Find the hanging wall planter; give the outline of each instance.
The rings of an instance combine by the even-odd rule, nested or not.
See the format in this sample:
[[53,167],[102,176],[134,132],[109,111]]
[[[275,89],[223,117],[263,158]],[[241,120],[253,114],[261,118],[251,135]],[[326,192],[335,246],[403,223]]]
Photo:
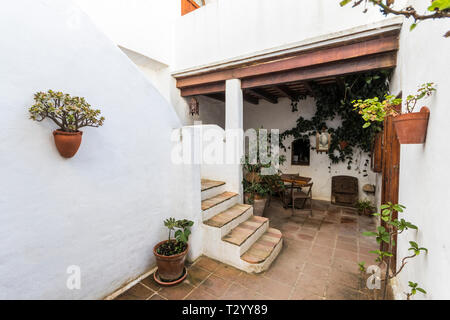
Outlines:
[[46,118],[50,119],[60,127],[53,132],[55,144],[60,155],[66,158],[70,158],[74,156],[80,147],[83,132],[78,129],[89,126],[96,127],[103,125],[104,117],[100,117],[100,110],[91,109],[89,104],[81,97],[72,97],[61,92],[55,92],[50,89],[47,93],[39,92],[34,95],[35,104],[29,110],[30,118],[40,122]]
[[69,158],[73,157],[79,149],[82,139],[82,133],[84,133],[80,131],[76,132],[66,132],[59,130],[54,130],[53,134],[56,147],[62,157]]
[[425,142],[427,130],[430,111],[427,107],[422,107],[420,111],[421,112],[417,112],[401,114],[393,118],[394,127],[400,144],[421,144]]

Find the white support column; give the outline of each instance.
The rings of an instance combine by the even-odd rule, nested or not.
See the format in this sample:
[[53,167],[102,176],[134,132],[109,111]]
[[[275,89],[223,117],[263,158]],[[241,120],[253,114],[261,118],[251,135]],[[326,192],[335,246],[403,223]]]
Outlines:
[[244,153],[243,117],[243,93],[241,87],[241,81],[237,79],[226,80],[225,97],[225,125],[226,149],[227,169],[229,170],[230,178],[228,182],[230,191],[239,193],[241,202],[243,198],[242,178],[243,178],[242,168],[240,161]]

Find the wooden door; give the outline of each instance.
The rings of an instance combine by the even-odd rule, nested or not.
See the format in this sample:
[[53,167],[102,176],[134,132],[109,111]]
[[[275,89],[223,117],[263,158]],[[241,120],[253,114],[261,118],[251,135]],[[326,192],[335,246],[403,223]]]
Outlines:
[[[384,119],[384,129],[382,143],[382,150],[383,154],[382,161],[382,189],[381,204],[391,202],[395,204],[398,203],[399,189],[399,179],[400,157],[400,144],[397,138],[391,116]],[[396,270],[396,247],[393,247],[394,255],[392,262],[392,270]],[[398,217],[396,211],[393,215],[394,219]],[[395,244],[397,241],[396,235],[394,238]],[[384,250],[382,246],[380,250]],[[382,220],[382,225],[384,224]]]

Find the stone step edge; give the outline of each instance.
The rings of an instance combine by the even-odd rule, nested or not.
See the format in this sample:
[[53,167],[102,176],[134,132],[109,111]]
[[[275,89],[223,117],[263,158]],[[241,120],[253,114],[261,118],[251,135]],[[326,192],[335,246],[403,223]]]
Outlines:
[[215,217],[229,210],[238,205],[244,205],[242,204],[235,204],[235,205],[231,207],[226,210],[221,212],[213,217],[203,222],[206,225],[210,227],[218,228],[222,228],[225,227],[232,222],[237,219],[253,207],[250,205],[248,205],[248,207],[238,215],[221,226],[217,226],[209,224],[208,225],[208,221],[212,220]]
[[[277,229],[273,228],[269,228],[261,237],[261,238],[256,241],[245,253],[241,255],[241,259],[246,262],[250,264],[260,264],[265,262],[272,255],[274,251],[283,239],[283,237],[281,231]],[[258,245],[258,241],[266,235],[268,235],[271,234],[275,235],[278,239],[278,241],[274,244],[270,250],[269,254],[262,260],[260,261],[250,261],[246,259],[245,255],[247,255],[249,251],[254,247],[252,246]]]
[[222,193],[213,197],[203,200],[202,199],[202,204],[205,201],[210,200],[219,196],[225,193],[229,193],[232,194],[232,195],[228,197],[217,203],[216,203],[212,206],[205,209],[202,208],[202,211],[206,211],[209,210],[222,203],[239,195],[240,194],[232,192],[226,191]]
[[[269,223],[269,219],[264,217],[265,221],[261,221],[263,222],[239,244],[239,245],[226,240],[227,239],[223,239],[228,235],[224,235],[222,238],[222,241],[227,242],[227,243],[235,246],[240,247],[250,238],[261,228],[267,223],[267,224]],[[249,219],[241,223],[244,223],[256,216],[251,216]],[[234,229],[233,229],[229,232],[231,233]],[[236,226],[237,227],[240,225]]]

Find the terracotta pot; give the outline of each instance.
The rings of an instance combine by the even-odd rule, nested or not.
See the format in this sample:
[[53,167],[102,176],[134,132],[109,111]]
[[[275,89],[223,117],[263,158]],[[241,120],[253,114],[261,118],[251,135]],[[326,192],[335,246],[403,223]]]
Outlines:
[[66,158],[70,158],[74,156],[78,150],[82,140],[82,131],[74,132],[66,132],[58,130],[53,131],[55,144],[61,156]]
[[343,150],[348,146],[348,142],[346,141],[341,141],[340,140],[339,145],[341,149],[342,150]]
[[258,216],[263,216],[265,208],[266,208],[267,200],[267,198],[261,198],[257,199],[256,196],[253,202],[253,215]]
[[422,107],[420,112],[411,113],[407,113],[399,115],[393,118],[395,129],[400,144],[421,144],[425,142],[430,110],[426,107]]
[[183,275],[183,271],[186,257],[189,247],[188,243],[186,249],[186,250],[181,253],[171,256],[167,256],[161,255],[157,253],[157,248],[164,243],[168,242],[168,240],[159,242],[154,248],[153,252],[156,258],[159,276],[163,281],[170,282],[175,280],[179,278]]

